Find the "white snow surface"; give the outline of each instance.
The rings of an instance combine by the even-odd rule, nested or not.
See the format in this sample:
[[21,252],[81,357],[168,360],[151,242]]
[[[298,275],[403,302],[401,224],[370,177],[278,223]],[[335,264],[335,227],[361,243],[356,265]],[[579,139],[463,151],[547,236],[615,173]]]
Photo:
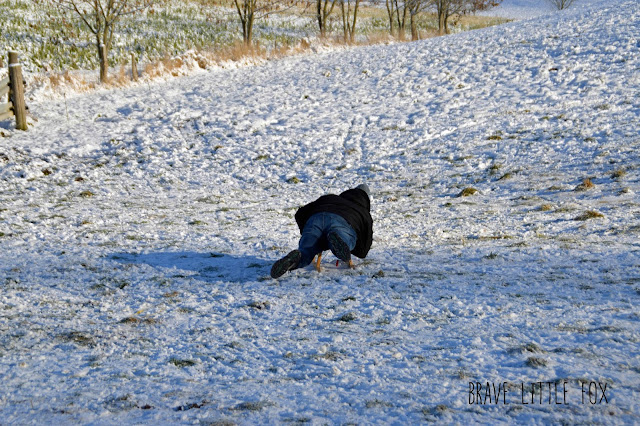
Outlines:
[[[526,19],[536,17],[550,13],[561,13],[549,0],[503,0],[498,6],[478,14],[482,15],[491,16],[496,16],[514,19]],[[574,3],[568,8],[587,7],[601,7],[606,6],[608,2],[605,0],[574,0]]]
[[[640,11],[635,0],[614,0],[483,30],[411,43],[301,56],[233,70],[216,70],[161,83],[29,103],[35,120],[27,132],[13,131],[10,122],[1,122],[0,153],[0,424],[19,424],[328,423],[640,423],[640,199]],[[369,256],[349,271],[326,255],[321,274],[309,267],[274,280],[269,277],[270,264],[296,246],[299,234],[292,215],[298,207],[327,192],[337,192],[367,181],[373,194],[374,242]],[[521,388],[531,389],[530,382],[566,383],[567,404],[521,403]],[[469,404],[469,382],[509,383],[507,404]],[[582,404],[581,381],[606,387],[607,402]],[[456,197],[467,186],[479,190],[474,196]],[[589,210],[603,217],[574,220]],[[586,177],[594,186],[579,191]]]

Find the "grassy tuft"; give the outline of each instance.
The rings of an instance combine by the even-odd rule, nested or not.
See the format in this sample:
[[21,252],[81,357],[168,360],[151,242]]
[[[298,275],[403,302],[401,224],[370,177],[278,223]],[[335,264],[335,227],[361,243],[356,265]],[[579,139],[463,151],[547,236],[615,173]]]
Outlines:
[[193,366],[197,364],[197,362],[193,360],[189,359],[185,359],[171,358],[168,362],[178,367],[183,368]]
[[549,211],[553,209],[553,206],[550,204],[544,204],[540,206],[539,210],[542,211]]
[[357,318],[356,314],[352,312],[349,312],[342,315],[342,316],[338,318],[338,321],[346,322],[350,322],[356,320]]
[[574,188],[574,191],[578,192],[585,191],[595,188],[595,185],[590,178],[587,178],[583,180],[583,182]]
[[528,357],[525,363],[528,367],[535,368],[539,368],[548,366],[548,362],[546,359],[538,357]]
[[619,169],[615,171],[614,171],[611,176],[612,179],[620,179],[626,175],[627,171],[623,169]]
[[478,190],[472,187],[468,187],[464,189],[456,196],[459,197],[465,197],[474,195],[479,192],[478,191]]
[[590,210],[589,210],[584,213],[574,218],[574,220],[579,221],[585,221],[591,219],[604,218],[605,216],[601,213],[596,211]]

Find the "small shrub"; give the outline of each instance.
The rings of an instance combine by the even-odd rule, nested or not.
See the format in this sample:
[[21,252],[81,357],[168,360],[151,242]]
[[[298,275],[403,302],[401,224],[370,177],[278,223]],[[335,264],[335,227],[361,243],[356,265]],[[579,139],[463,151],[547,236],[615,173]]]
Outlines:
[[540,211],[549,211],[553,208],[551,204],[544,204],[539,207]]

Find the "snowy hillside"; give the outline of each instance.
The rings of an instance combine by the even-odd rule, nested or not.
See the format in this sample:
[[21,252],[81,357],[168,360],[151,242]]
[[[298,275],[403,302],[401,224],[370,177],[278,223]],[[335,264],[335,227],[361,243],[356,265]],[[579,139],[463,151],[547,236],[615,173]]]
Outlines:
[[[640,242],[640,11],[635,0],[613,0],[595,8],[581,7],[503,26],[413,43],[303,56],[235,70],[218,70],[169,82],[29,104],[36,121],[26,134],[11,130],[11,122],[0,123],[0,411],[0,424],[127,423],[417,423],[431,421],[469,423],[640,423]],[[297,244],[294,210],[327,191],[337,192],[366,181],[373,191],[374,241],[370,255],[352,271],[336,267],[328,253],[321,274],[310,268],[271,280],[270,265]],[[478,394],[469,394],[470,383],[508,384],[498,403],[477,404]],[[594,405],[583,391],[593,383],[598,394]]]
[[[548,0],[502,0],[499,6],[480,13],[481,15],[494,16],[498,16],[513,19],[524,19],[531,18],[551,13],[559,13],[557,7],[553,6],[552,2]],[[574,0],[574,3],[567,9],[572,9],[578,7],[602,7],[607,5],[607,2],[600,0]]]

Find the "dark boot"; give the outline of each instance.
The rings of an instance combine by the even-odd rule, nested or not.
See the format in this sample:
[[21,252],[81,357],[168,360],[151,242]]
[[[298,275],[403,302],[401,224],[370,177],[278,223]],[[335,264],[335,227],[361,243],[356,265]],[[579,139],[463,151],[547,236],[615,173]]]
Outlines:
[[291,270],[296,269],[300,261],[301,257],[301,252],[298,250],[293,250],[284,257],[279,260],[275,262],[271,269],[271,278],[278,278],[287,272]]
[[350,263],[351,259],[351,255],[350,250],[347,244],[339,237],[337,233],[331,232],[327,237],[329,247],[332,253],[339,259],[345,262]]

